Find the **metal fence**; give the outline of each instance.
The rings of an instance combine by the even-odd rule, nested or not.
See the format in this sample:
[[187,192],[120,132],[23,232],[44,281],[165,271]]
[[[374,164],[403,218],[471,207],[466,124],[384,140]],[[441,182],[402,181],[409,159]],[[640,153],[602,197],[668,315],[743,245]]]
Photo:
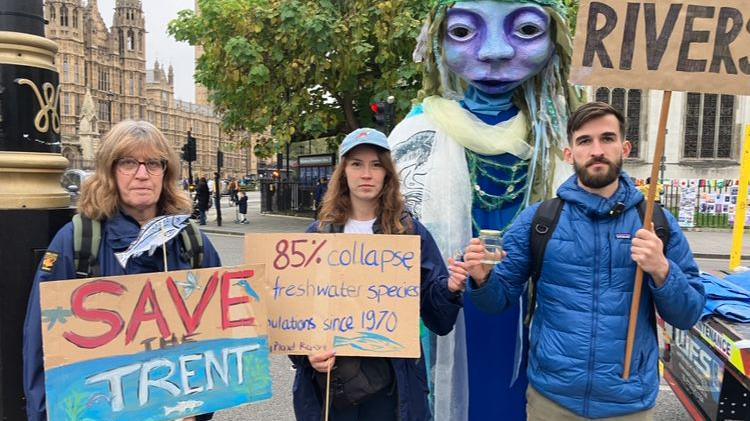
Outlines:
[[[721,187],[714,185],[696,186],[696,195],[693,209],[694,227],[701,228],[731,228],[730,216],[734,213],[736,203],[737,191],[737,186],[722,185]],[[679,218],[682,196],[686,191],[684,187],[672,185],[664,185],[661,197],[661,204],[677,218]]]
[[[315,190],[315,185],[301,184],[297,182],[276,182],[264,180],[260,182],[261,200],[261,212],[295,215],[314,216],[313,206]],[[736,202],[736,186],[725,185],[720,187],[713,185],[696,187],[696,199],[693,208],[693,222],[695,228],[731,228],[730,214],[734,212],[734,206]],[[671,185],[664,185],[660,203],[677,218],[679,217],[682,195],[686,191],[683,187]]]
[[315,185],[307,185],[296,182],[277,182],[264,180],[260,182],[261,200],[261,212],[275,213],[295,215],[313,216],[314,212],[313,206],[315,189]]

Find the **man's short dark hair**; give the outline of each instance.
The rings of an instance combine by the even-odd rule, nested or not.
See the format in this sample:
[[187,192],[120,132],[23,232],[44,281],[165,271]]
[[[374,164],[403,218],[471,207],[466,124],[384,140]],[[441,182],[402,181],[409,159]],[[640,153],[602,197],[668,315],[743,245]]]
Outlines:
[[567,132],[569,144],[573,144],[573,132],[579,130],[582,126],[591,121],[609,115],[614,115],[619,122],[620,133],[624,140],[626,129],[626,124],[624,115],[615,108],[608,104],[603,102],[590,102],[583,105],[574,112],[569,118],[567,128]]

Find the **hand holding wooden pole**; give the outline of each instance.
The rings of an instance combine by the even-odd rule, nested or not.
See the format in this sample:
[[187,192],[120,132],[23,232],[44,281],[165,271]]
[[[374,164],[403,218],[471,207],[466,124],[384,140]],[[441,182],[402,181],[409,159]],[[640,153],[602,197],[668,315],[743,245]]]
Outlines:
[[[671,101],[671,91],[665,91],[662,104],[657,139],[654,154],[647,200],[647,206],[643,223],[645,229],[652,229],[652,219],[655,199],[657,192],[658,176],[659,168],[664,152],[666,129],[669,113],[669,109]],[[642,289],[643,271],[638,265],[636,274],[630,312],[625,354],[624,367],[622,378],[626,380],[630,377],[632,354],[639,310],[640,300]]]

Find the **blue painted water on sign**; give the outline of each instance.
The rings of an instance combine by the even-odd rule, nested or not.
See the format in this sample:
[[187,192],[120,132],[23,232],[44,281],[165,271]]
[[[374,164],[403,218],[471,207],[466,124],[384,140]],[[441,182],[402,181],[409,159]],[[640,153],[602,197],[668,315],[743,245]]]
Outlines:
[[165,349],[149,351],[133,355],[111,357],[81,362],[45,371],[49,419],[54,420],[85,421],[92,420],[131,420],[148,421],[171,420],[270,399],[272,394],[268,355],[268,339],[264,336],[255,338],[223,339],[186,343]]

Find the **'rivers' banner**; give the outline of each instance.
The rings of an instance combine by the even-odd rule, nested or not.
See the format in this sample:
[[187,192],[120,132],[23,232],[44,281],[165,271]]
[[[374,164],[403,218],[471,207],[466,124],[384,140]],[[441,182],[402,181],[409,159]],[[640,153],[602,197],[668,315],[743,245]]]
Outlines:
[[735,95],[750,95],[750,0],[632,1],[599,1],[581,0],[580,5],[570,82],[582,85],[730,94]]
[[314,354],[334,347],[337,355],[352,356],[419,357],[420,253],[420,238],[416,236],[393,235],[301,234],[248,234],[246,238],[246,262],[266,263],[267,272],[266,303],[271,352],[285,354]]
[[41,296],[47,405],[49,420],[172,420],[272,398],[268,357],[268,343],[263,302],[255,291],[260,290],[264,275],[263,266],[241,266],[232,268],[220,268],[41,283]]

